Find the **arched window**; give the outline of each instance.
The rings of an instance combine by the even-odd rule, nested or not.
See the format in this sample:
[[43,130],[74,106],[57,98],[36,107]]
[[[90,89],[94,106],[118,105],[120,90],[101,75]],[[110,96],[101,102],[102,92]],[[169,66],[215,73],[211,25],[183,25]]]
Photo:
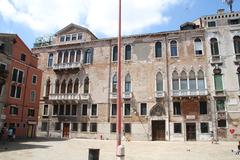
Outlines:
[[59,52],[58,53],[58,64],[62,63],[62,51],[61,51]]
[[89,93],[89,78],[87,76],[84,81],[84,93]]
[[163,91],[163,78],[161,73],[159,71],[156,76],[156,87],[157,91]]
[[204,90],[205,89],[205,85],[204,74],[202,70],[199,70],[198,73],[198,78],[197,76],[198,82],[198,89],[200,90]]
[[117,75],[115,74],[112,79],[112,92],[115,93],[117,92]]
[[50,53],[48,59],[48,67],[52,67],[53,63],[53,55],[54,54]]
[[64,79],[61,85],[61,93],[65,93],[66,89],[66,81]]
[[177,41],[173,40],[170,42],[171,56],[174,57],[178,56],[177,49]]
[[195,45],[194,43],[195,47],[195,54],[198,55],[202,55],[202,42],[200,38],[196,38],[194,41]]
[[131,45],[127,45],[125,48],[125,60],[131,60]]
[[68,83],[67,89],[67,93],[72,93],[72,89],[73,85],[72,83],[72,79],[70,79]]
[[68,63],[68,51],[66,51],[65,50],[64,55],[63,63]]
[[114,61],[114,62],[118,60],[118,47],[116,46],[113,47],[112,61]]
[[196,79],[195,72],[194,71],[190,71],[189,74],[189,86],[190,90],[196,90]]
[[179,79],[177,71],[174,71],[172,75],[172,82],[173,90],[179,90]]
[[156,58],[161,57],[162,57],[162,47],[161,42],[156,42],[155,47],[155,56]]
[[93,49],[90,48],[86,50],[84,54],[84,63],[87,64],[91,64],[92,63],[93,55]]
[[47,96],[48,97],[50,93],[50,84],[51,82],[49,78],[46,83],[46,89],[45,96]]
[[55,85],[55,94],[59,94],[59,89],[60,85],[59,80],[56,80]]
[[74,85],[74,93],[78,93],[79,81],[79,79],[76,79]]
[[74,61],[75,55],[75,51],[73,49],[70,53],[70,63],[73,63]]
[[125,92],[131,92],[131,78],[130,74],[127,74],[125,77]]
[[234,46],[235,54],[240,54],[240,37],[238,36],[234,36],[233,41],[234,39]]
[[77,50],[76,58],[76,62],[80,62],[81,55],[81,51],[79,50]]
[[212,56],[219,55],[219,53],[218,42],[216,38],[212,38],[210,39],[211,49],[211,54],[214,55]]
[[187,80],[187,75],[185,71],[182,71],[181,73],[180,82],[181,90],[187,90],[188,89]]

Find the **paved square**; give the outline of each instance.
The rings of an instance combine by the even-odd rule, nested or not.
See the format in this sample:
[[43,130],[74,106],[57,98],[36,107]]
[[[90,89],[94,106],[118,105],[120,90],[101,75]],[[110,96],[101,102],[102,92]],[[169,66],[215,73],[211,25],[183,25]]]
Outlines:
[[[88,160],[88,148],[100,148],[100,160],[115,160],[115,148],[116,144],[115,141],[109,140],[97,140],[81,139],[59,140],[35,139],[34,141],[20,142],[10,142],[4,145],[0,144],[0,160]],[[126,160],[235,160],[240,159],[240,156],[235,154],[231,152],[232,148],[236,150],[237,146],[237,142],[221,142],[218,144],[212,144],[209,142],[164,142],[134,141],[132,142],[122,142],[125,146],[126,154]],[[8,149],[4,149],[6,146]]]

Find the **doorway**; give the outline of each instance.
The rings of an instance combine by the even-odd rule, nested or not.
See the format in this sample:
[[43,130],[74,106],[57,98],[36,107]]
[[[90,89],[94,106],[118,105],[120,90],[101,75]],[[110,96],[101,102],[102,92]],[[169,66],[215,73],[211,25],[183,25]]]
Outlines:
[[152,140],[155,141],[165,141],[165,120],[153,120],[152,123]]
[[186,134],[187,141],[196,141],[196,124],[194,123],[186,123],[186,132],[187,136]]
[[28,124],[27,135],[28,138],[33,138],[34,136],[34,125],[30,124]]
[[65,138],[69,138],[69,133],[70,123],[63,123],[63,137]]

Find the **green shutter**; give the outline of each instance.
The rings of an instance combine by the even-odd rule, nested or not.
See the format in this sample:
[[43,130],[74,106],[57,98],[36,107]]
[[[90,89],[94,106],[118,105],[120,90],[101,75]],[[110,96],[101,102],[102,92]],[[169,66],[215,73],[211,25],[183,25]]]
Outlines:
[[223,89],[222,79],[222,75],[214,75],[215,89],[217,91],[222,91]]

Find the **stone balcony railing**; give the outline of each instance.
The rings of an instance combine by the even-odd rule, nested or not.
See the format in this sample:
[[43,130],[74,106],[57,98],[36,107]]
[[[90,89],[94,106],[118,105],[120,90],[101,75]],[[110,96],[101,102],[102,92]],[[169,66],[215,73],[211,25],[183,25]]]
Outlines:
[[164,98],[165,96],[165,92],[163,91],[156,91],[155,94],[155,98]]
[[88,93],[82,93],[84,94],[80,94],[81,100],[88,101],[90,98],[90,94]]
[[204,96],[208,95],[208,91],[206,89],[202,89],[200,90],[173,90],[172,96],[179,97],[194,96]]
[[210,60],[212,65],[216,65],[215,64],[221,65],[223,63],[222,58],[220,55],[213,55],[211,56],[211,60]]
[[49,100],[60,101],[79,101],[80,99],[80,95],[77,93],[63,93],[61,94],[50,94],[49,96]]
[[131,99],[132,97],[132,92],[123,92],[123,99]]
[[80,69],[82,65],[80,62],[74,62],[70,63],[66,63],[54,64],[53,69],[54,70],[60,70],[75,69]]

